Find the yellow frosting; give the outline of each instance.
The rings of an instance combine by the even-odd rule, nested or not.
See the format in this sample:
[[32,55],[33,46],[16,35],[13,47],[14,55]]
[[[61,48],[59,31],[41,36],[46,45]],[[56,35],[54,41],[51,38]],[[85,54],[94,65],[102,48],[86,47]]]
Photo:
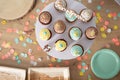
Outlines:
[[49,30],[50,29],[43,28],[45,29],[41,29],[40,32],[40,39],[46,41],[44,40],[48,40],[51,36],[51,34]]
[[55,49],[58,51],[62,51],[65,50],[66,46],[67,48],[67,43],[63,40],[58,40],[55,45]]

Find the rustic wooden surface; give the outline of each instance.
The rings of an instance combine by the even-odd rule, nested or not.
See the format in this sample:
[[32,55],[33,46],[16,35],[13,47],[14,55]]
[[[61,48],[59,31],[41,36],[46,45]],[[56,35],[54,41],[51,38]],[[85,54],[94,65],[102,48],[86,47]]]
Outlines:
[[[19,37],[19,34],[14,33],[7,33],[6,30],[8,28],[14,28],[23,31],[24,25],[26,21],[28,21],[30,22],[29,29],[35,28],[34,27],[35,20],[30,19],[29,17],[31,14],[35,14],[33,15],[37,16],[39,15],[35,12],[37,8],[43,9],[47,4],[55,0],[48,0],[48,2],[43,4],[40,0],[37,0],[35,5],[34,7],[27,15],[20,19],[19,20],[7,21],[7,24],[4,25],[0,23],[0,30],[1,34],[2,32],[2,37],[0,39],[0,43],[1,45],[3,41],[11,42],[12,47],[14,48],[17,53],[26,52],[31,48],[33,50],[33,54],[35,57],[36,60],[38,57],[42,57],[43,59],[42,61],[38,63],[37,67],[47,67],[50,62],[51,64],[51,61],[46,59],[47,54],[41,50],[39,52],[37,49],[38,44],[36,45],[31,44],[27,44],[27,47],[25,48],[21,46],[22,42],[22,41],[17,45],[15,44],[14,39],[14,38]],[[112,46],[110,48],[117,52],[120,57],[120,47],[118,47],[114,46],[111,40],[113,37],[120,36],[119,31],[120,33],[120,27],[119,30],[114,31],[110,34],[108,35],[106,39],[101,38],[100,33],[100,31],[98,37],[96,38],[94,43],[91,48],[92,52],[92,55],[90,55],[88,60],[86,61],[89,66],[89,70],[85,73],[83,77],[80,77],[79,74],[80,71],[76,68],[77,63],[81,63],[75,60],[77,59],[70,60],[69,59],[70,63],[69,65],[65,65],[66,66],[70,67],[71,80],[87,80],[87,75],[90,74],[92,75],[92,79],[95,80],[102,80],[98,78],[92,73],[92,72],[90,68],[90,64],[91,56],[98,50],[104,48],[105,44],[109,44],[108,43]],[[119,25],[120,19],[116,20],[108,19],[106,14],[105,11],[106,9],[110,9],[112,11],[116,12],[120,12],[120,6],[117,5],[114,1],[115,0],[102,0],[106,3],[105,4],[102,8],[102,10],[98,11],[96,8],[97,5],[99,5],[101,0],[92,0],[94,1],[90,4],[86,1],[88,0],[85,0],[81,2],[89,8],[95,11],[95,12],[99,12],[103,18],[111,22],[109,27],[113,27],[114,24]],[[32,66],[30,64],[30,59],[22,59],[22,63],[20,64],[16,64],[18,63],[10,58],[6,59],[8,60],[0,60],[0,65],[3,66],[7,66],[21,68],[26,69]],[[0,57],[1,56],[9,51],[9,49],[3,48],[0,53]],[[34,31],[30,37],[33,41],[36,41],[35,35]],[[110,80],[119,80],[120,78],[120,72],[117,76]],[[100,23],[96,25],[98,29],[104,24]],[[61,67],[64,66],[64,64],[62,63],[52,63],[58,65],[59,64]],[[0,19],[0,21],[1,23],[2,19]],[[27,37],[27,35],[24,36]]]

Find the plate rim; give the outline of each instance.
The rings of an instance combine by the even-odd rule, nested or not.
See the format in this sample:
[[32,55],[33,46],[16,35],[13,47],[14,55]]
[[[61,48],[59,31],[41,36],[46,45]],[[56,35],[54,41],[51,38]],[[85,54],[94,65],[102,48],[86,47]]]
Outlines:
[[[99,50],[96,52],[95,53],[91,59],[91,69],[94,74],[98,77],[104,79],[110,79],[117,75],[119,73],[120,69],[120,59],[118,54],[114,51],[110,49],[102,49],[100,50]],[[114,55],[116,61],[118,61],[118,63],[116,67],[118,67],[114,70],[116,71],[111,74],[115,73],[113,74],[115,75],[112,75],[104,77],[98,74],[99,73],[95,71],[94,66],[94,61],[97,55],[99,55],[101,51],[110,51],[112,52],[107,54],[111,54]],[[101,54],[103,54],[102,52]]]

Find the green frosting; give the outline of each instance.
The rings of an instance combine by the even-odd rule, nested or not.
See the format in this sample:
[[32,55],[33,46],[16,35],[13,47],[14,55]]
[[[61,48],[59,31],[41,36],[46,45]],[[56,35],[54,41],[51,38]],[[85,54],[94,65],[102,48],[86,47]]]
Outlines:
[[76,45],[72,47],[70,51],[73,56],[79,56],[83,54],[83,50],[81,46],[77,45]]
[[[71,22],[75,21],[77,18],[77,17],[72,14],[73,13],[67,12],[65,14],[66,19]],[[73,10],[72,12],[74,12]]]
[[76,40],[80,39],[82,35],[82,33],[80,29],[78,28],[72,28],[70,31],[70,35],[71,39]]

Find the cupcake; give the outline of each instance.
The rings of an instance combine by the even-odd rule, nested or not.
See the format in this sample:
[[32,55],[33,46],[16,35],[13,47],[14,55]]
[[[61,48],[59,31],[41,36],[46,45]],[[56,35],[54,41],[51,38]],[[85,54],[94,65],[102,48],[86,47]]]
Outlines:
[[67,6],[67,4],[65,0],[57,0],[54,4],[55,9],[59,11],[64,11],[64,10]]
[[82,46],[75,44],[77,45],[72,46],[71,50],[70,51],[73,56],[81,56],[84,52],[84,50]]
[[74,27],[70,29],[69,34],[69,35],[71,39],[77,41],[75,40],[79,40],[82,36],[82,32],[79,28],[75,27]]
[[72,10],[68,10],[67,12],[66,10],[65,17],[67,21],[72,23],[73,22],[77,20],[77,16],[76,16],[72,13],[76,13],[76,12]]
[[55,49],[58,51],[62,52],[63,51],[67,48],[67,44],[65,40],[59,39],[61,40],[56,41],[55,45]]
[[94,27],[90,27],[86,29],[85,34],[88,39],[91,40],[95,39],[98,34],[98,30]]
[[40,35],[40,39],[44,41],[49,40],[51,38],[51,34],[52,35],[50,30],[46,28],[42,28],[44,29],[41,29],[39,35]]
[[81,10],[80,14],[81,20],[81,21],[85,22],[89,22],[93,17],[93,13],[92,10],[86,8],[86,9]]
[[54,31],[59,34],[63,33],[65,31],[66,27],[65,23],[61,20],[59,20],[55,22],[54,27]]
[[39,19],[40,23],[44,24],[45,25],[49,24],[52,20],[52,17],[50,13],[46,11],[42,12],[39,16]]

